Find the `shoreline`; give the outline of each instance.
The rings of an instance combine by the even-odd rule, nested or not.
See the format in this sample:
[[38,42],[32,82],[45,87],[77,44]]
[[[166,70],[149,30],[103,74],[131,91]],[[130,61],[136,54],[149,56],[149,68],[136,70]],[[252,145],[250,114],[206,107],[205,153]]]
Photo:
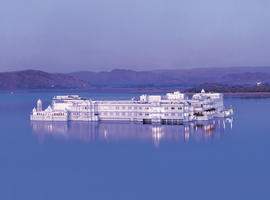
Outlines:
[[[72,92],[72,93],[76,92],[81,93],[87,92],[106,93],[121,93],[125,92],[132,93],[136,93],[140,94],[147,93],[158,94],[163,93],[172,92],[177,90],[177,88],[170,88],[172,89],[164,88],[140,88],[136,89],[132,88],[93,88],[91,89],[37,89],[25,90],[5,91],[0,91],[0,94],[6,94],[27,93],[53,93],[57,92],[62,93],[67,93]],[[220,92],[218,93],[223,93],[225,97],[270,97],[270,92]],[[191,95],[196,93],[190,92],[182,92],[188,95]],[[181,90],[179,87],[178,90],[180,89],[181,92]]]

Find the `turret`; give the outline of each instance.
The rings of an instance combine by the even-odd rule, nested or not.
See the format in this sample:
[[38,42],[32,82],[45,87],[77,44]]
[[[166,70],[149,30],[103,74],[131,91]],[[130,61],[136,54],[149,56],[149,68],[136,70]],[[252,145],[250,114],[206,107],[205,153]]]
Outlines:
[[37,105],[37,110],[38,112],[42,111],[42,101],[39,99],[38,98]]
[[32,113],[36,113],[36,108],[33,108]]

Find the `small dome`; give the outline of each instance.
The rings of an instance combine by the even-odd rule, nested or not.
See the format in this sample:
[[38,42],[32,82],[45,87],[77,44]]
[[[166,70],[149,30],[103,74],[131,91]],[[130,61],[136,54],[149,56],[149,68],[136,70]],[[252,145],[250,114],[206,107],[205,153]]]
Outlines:
[[50,111],[48,112],[52,111],[52,110],[51,106],[47,106],[49,107],[45,110],[48,111]]

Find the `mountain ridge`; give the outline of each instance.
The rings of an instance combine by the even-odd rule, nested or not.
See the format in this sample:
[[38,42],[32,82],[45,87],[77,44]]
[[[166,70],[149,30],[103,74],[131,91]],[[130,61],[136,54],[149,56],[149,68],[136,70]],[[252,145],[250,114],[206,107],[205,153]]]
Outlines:
[[92,71],[74,72],[68,74],[74,76],[80,79],[88,82],[93,85],[97,87],[103,87],[106,85],[112,87],[125,87],[128,85],[134,87],[142,85],[152,85],[153,87],[168,86],[175,86],[177,85],[187,87],[191,87],[196,86],[202,84],[206,82],[214,83],[233,84],[256,84],[256,82],[265,82],[270,83],[270,67],[238,67],[234,68],[233,67],[229,68],[202,68],[167,70],[155,70],[137,71],[133,70],[117,69],[105,72],[90,72]]
[[137,71],[128,69],[116,69],[109,71],[94,72],[90,71],[81,71],[69,73],[50,73],[39,70],[33,70],[33,69],[5,72],[0,72],[0,91],[26,90],[63,89],[76,89],[83,90],[92,89],[129,88],[135,90],[136,88],[141,89],[173,89],[177,88],[181,89],[190,88],[195,88],[205,83],[214,84],[221,84],[230,86],[237,85],[256,85],[258,81],[264,84],[270,83],[270,67],[237,67],[235,68],[203,68],[183,69],[167,70],[169,69],[159,70],[153,70]]
[[10,90],[33,89],[64,89],[81,88],[90,87],[90,84],[75,77],[70,76],[65,74],[57,73],[54,74],[38,70],[33,70],[29,69],[31,70],[26,70],[6,72],[1,72],[0,75],[0,89],[3,90]]

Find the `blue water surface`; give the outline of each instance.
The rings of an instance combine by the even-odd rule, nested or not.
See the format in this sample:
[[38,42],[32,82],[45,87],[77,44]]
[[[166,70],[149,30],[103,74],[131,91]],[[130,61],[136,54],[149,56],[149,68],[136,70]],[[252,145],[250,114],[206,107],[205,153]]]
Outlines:
[[[270,99],[265,98],[259,99],[225,98],[226,107],[233,106],[235,113],[233,119],[223,120],[215,120],[205,123],[182,125],[167,125],[161,126],[122,122],[121,123],[109,122],[89,123],[85,122],[55,123],[30,123],[29,115],[38,98],[42,98],[45,108],[56,93],[22,93],[20,94],[0,94],[0,199],[6,200],[13,199],[39,200],[110,199],[120,200],[135,199],[216,199],[253,199],[270,199],[269,185],[270,177],[270,119],[269,115],[270,107]],[[134,96],[138,98],[138,94],[129,94],[81,93],[80,95],[97,99],[129,99]]]

